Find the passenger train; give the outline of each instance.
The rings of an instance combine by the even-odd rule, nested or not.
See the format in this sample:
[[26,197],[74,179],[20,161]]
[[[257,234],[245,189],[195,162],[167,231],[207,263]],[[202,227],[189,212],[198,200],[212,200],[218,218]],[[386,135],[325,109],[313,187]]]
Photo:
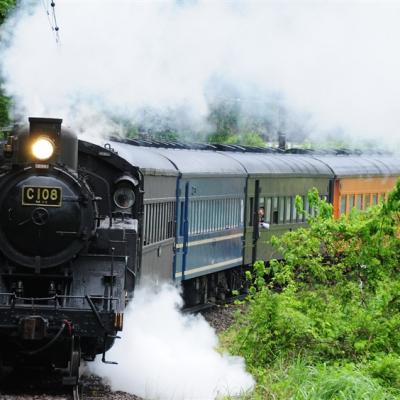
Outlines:
[[[333,204],[335,216],[347,213],[354,207],[363,209],[385,198],[400,175],[400,159],[386,155],[290,154],[269,149],[222,145],[197,145],[111,138],[100,144],[78,139],[74,133],[62,127],[62,119],[29,118],[29,126],[16,127],[4,140],[0,156],[0,359],[3,366],[29,365],[50,367],[59,371],[65,384],[77,385],[80,359],[93,360],[98,353],[107,362],[106,352],[117,338],[118,331],[122,330],[124,309],[138,283],[172,281],[182,285],[186,304],[190,306],[222,299],[243,283],[243,269],[259,259],[267,261],[275,255],[269,243],[270,237],[307,224],[303,215],[296,214],[295,195],[303,196],[307,208],[307,191],[314,187]],[[260,228],[258,211],[263,206],[266,221],[270,229]]]

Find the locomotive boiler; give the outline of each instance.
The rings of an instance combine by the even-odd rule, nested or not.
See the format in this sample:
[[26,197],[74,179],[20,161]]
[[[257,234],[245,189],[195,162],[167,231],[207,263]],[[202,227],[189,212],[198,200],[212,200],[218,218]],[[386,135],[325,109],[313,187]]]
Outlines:
[[142,178],[138,169],[119,157],[112,148],[105,149],[78,139],[73,132],[63,128],[61,119],[29,118],[29,128],[17,128],[9,135],[3,146],[0,173],[0,357],[2,365],[12,367],[23,365],[50,367],[61,372],[64,384],[76,385],[78,379],[80,359],[93,360],[97,354],[103,354],[103,361],[107,363],[105,354],[116,338],[117,332],[122,330],[124,306],[132,293],[139,268],[138,248],[140,249],[138,228],[141,212]]

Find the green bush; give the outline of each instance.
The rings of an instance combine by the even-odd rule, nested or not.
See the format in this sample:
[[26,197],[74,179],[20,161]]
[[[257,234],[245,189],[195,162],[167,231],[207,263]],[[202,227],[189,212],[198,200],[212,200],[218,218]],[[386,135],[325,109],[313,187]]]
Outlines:
[[[385,399],[400,398],[400,290],[399,263],[400,182],[385,203],[378,205],[365,212],[353,211],[350,216],[344,216],[337,220],[332,217],[332,206],[320,198],[315,189],[309,193],[309,200],[315,211],[315,215],[307,215],[310,229],[299,229],[272,240],[279,253],[283,255],[283,260],[273,260],[267,266],[261,261],[255,263],[253,271],[246,273],[251,282],[247,313],[241,315],[232,329],[224,338],[226,346],[233,352],[244,356],[249,368],[255,375],[259,384],[255,393],[259,398],[322,399]],[[276,373],[276,364],[288,359],[287,376],[279,369],[280,385],[268,375]],[[296,201],[299,212],[303,212],[301,198]]]

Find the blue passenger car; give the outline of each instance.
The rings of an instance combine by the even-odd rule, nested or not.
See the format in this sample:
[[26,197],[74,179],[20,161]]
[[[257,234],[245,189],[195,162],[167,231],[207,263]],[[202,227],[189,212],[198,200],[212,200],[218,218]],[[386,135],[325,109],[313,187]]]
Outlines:
[[181,281],[234,267],[242,264],[242,246],[244,219],[246,173],[243,167],[234,160],[216,152],[173,149],[158,149],[158,151],[174,163],[180,172],[176,187],[177,201],[176,250],[173,273],[173,279]]

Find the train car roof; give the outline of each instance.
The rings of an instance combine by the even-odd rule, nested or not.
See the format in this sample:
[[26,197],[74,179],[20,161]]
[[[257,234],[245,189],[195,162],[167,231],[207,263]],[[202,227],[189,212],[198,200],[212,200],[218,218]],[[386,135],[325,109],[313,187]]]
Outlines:
[[235,160],[225,155],[225,153],[220,153],[215,151],[205,150],[173,149],[161,148],[155,148],[156,151],[169,159],[177,168],[181,172],[183,176],[231,176],[238,176],[243,177],[247,176],[246,170],[244,169],[242,165]]
[[360,155],[356,156],[352,155],[332,156],[324,156],[314,155],[314,158],[319,160],[329,166],[332,170],[336,177],[350,177],[387,176],[396,176],[400,175],[400,159],[392,156],[382,155]]
[[119,156],[127,160],[131,164],[140,168],[144,175],[177,176],[179,173],[174,165],[167,157],[156,151],[156,149],[147,147],[137,146],[121,142],[113,141],[107,141],[113,150],[117,152]]
[[232,152],[224,152],[225,155],[238,161],[246,170],[251,175],[255,175],[259,176],[263,175],[272,176],[309,176],[332,177],[333,175],[331,170],[327,165],[320,161],[309,156],[290,154],[247,153]]

